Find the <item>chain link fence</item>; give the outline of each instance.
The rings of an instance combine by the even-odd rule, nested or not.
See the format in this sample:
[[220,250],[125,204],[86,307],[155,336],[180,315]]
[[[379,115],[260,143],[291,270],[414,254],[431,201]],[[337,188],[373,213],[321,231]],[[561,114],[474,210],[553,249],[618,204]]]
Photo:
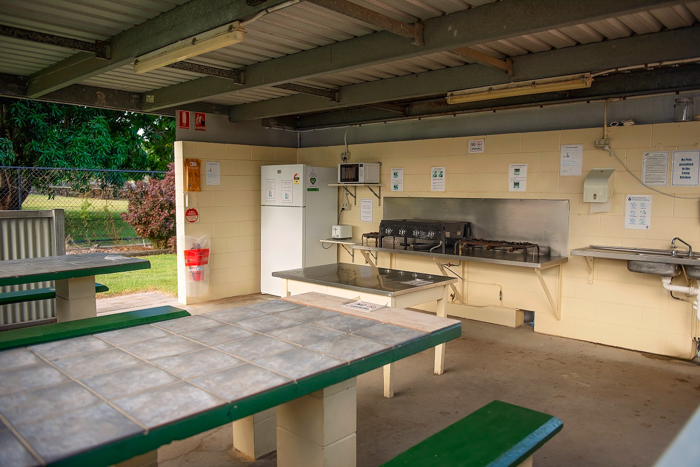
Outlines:
[[133,171],[32,167],[14,167],[0,166],[0,209],[17,210],[31,210],[64,209],[65,216],[66,245],[68,249],[75,249],[98,246],[124,245],[143,242],[130,225],[122,219],[121,214],[127,211],[128,203],[122,193],[123,189],[139,180],[162,179],[166,172],[154,171]]

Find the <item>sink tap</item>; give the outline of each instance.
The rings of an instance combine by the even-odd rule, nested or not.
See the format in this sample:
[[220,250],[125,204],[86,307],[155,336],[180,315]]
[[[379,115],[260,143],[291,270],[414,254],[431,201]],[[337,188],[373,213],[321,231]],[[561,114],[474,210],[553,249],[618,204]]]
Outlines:
[[677,240],[679,241],[688,247],[688,258],[692,257],[692,247],[686,242],[680,238],[679,237],[675,237],[671,242],[672,256],[677,256],[677,252],[676,248],[675,243]]

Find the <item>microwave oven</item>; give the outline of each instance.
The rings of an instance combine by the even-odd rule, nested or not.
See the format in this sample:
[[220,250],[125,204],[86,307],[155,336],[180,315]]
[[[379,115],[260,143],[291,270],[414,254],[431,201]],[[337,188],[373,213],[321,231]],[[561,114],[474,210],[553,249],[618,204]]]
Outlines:
[[376,184],[380,183],[380,163],[341,163],[338,167],[338,183]]

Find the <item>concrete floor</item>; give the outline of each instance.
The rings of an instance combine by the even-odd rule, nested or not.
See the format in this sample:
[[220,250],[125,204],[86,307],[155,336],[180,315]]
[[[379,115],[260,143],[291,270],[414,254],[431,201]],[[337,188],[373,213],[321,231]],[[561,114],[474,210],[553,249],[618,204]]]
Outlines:
[[[432,374],[433,351],[427,351],[397,362],[395,375],[396,397],[391,399],[382,398],[382,371],[376,370],[359,377],[357,387],[358,401],[357,466],[376,466],[491,401],[498,399],[554,415],[564,421],[564,429],[535,454],[535,466],[587,465],[644,466],[653,464],[700,404],[700,367],[690,362],[533,333],[532,328],[513,329],[483,323],[463,320],[463,336],[447,344],[446,373],[440,377]],[[236,465],[270,467],[276,465],[275,454],[253,463],[232,450],[232,431],[229,425],[193,438],[159,448],[159,465],[165,467]],[[216,302],[187,308],[194,314],[274,298],[257,294],[240,300]],[[146,299],[158,300],[157,294],[141,294],[136,299],[142,308]],[[108,305],[108,300],[100,300],[102,311],[121,311]]]

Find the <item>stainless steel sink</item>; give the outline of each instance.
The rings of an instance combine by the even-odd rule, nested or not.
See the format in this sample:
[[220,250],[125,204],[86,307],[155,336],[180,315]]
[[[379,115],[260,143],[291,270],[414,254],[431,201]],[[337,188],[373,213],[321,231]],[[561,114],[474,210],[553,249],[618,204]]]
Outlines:
[[[641,261],[631,260],[627,262],[627,269],[632,272],[656,275],[668,277],[674,277],[680,274],[682,269],[679,264],[663,263],[659,262]],[[700,269],[696,265],[695,268],[698,268],[698,273],[700,273]]]
[[686,266],[686,273],[689,278],[697,279],[700,280],[700,265],[696,265],[694,266]]

